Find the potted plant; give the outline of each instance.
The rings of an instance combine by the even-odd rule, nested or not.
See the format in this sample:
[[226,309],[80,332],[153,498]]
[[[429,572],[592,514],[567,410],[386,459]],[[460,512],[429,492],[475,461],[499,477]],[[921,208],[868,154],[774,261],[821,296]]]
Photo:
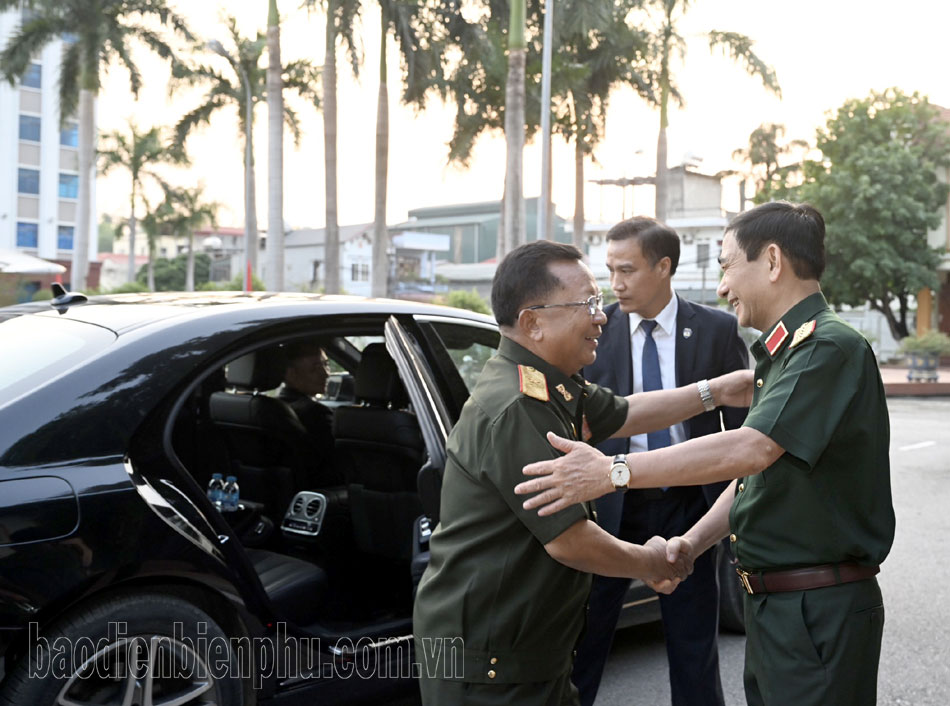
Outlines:
[[937,382],[937,372],[940,356],[950,354],[950,336],[939,331],[931,330],[921,335],[905,337],[901,342],[901,350],[907,354],[909,360],[908,381]]

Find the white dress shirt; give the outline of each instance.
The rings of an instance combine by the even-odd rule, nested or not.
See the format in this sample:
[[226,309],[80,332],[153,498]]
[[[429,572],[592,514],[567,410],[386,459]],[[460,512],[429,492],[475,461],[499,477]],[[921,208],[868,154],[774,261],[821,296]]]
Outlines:
[[[657,324],[653,332],[653,338],[656,344],[663,390],[676,388],[676,324],[678,309],[678,300],[674,291],[670,300],[655,319]],[[645,334],[640,324],[644,318],[635,313],[629,313],[631,337],[633,384],[633,393],[643,392],[642,360],[645,338]],[[648,451],[647,433],[630,436],[630,453]],[[685,431],[682,423],[670,426],[671,444],[677,444],[685,441]]]

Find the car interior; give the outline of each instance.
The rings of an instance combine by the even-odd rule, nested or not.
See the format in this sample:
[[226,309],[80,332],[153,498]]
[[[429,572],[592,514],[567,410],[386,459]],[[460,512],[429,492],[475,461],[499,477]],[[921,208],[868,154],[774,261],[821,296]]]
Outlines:
[[[386,348],[380,327],[369,333],[365,330],[307,337],[322,346],[332,367],[325,394],[317,398],[332,417],[333,449],[320,448],[289,403],[277,397],[287,363],[286,352],[293,337],[260,344],[201,374],[170,423],[170,450],[202,490],[215,473],[236,476],[240,489],[239,510],[221,513],[257,574],[277,614],[316,635],[350,638],[354,644],[362,637],[380,638],[410,635],[414,589],[428,561],[427,538],[437,519],[441,473],[431,465],[418,418],[396,365]],[[452,326],[422,333],[437,338],[435,360],[442,397],[448,400],[454,421],[475,377],[497,343],[497,332],[477,328],[476,342]]]

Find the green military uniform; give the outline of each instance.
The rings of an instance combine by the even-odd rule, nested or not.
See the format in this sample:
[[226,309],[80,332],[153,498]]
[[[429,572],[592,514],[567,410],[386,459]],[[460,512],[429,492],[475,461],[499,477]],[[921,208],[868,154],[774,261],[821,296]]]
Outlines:
[[[742,569],[768,578],[768,572],[846,562],[874,567],[884,560],[893,542],[895,523],[889,480],[889,422],[883,387],[875,358],[867,341],[832,312],[819,292],[797,303],[774,329],[751,346],[756,360],[754,397],[745,423],[779,443],[787,452],[764,472],[740,480],[730,515],[732,545]],[[747,594],[745,606],[747,637],[745,682],[748,704],[819,705],[874,704],[884,613],[878,581],[870,579],[801,591]]]
[[551,559],[543,547],[577,522],[592,517],[590,506],[578,504],[546,518],[522,507],[525,498],[514,494],[514,486],[523,481],[522,466],[559,455],[544,437],[547,430],[568,438],[600,442],[624,425],[628,402],[578,376],[569,377],[505,336],[497,353],[486,365],[448,440],[441,501],[441,520],[430,540],[431,558],[418,589],[413,620],[423,702],[427,705],[506,704],[557,706],[576,703],[576,692],[569,679],[574,647],[583,628],[591,577]]

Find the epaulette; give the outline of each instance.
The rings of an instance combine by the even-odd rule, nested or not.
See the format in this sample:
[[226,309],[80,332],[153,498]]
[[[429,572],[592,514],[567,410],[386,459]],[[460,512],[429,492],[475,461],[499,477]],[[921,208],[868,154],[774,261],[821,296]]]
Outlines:
[[805,340],[813,333],[816,328],[817,320],[811,320],[798,328],[795,332],[792,340],[788,348],[791,349],[795,347]]
[[520,391],[527,396],[545,402],[549,401],[549,395],[546,378],[544,374],[531,366],[522,365],[518,365],[520,387]]

